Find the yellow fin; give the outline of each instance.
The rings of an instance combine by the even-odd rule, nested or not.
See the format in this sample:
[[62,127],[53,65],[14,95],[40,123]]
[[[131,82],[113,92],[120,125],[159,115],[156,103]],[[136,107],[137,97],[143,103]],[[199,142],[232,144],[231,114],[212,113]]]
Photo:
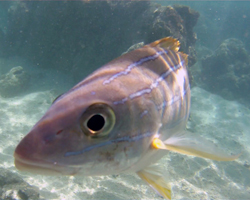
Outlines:
[[166,199],[171,199],[171,187],[169,183],[167,183],[163,177],[162,173],[160,172],[157,166],[153,165],[154,166],[150,166],[145,169],[138,172],[137,173],[137,174],[140,178],[146,182],[157,192]]
[[164,142],[157,138],[154,139],[152,143],[152,147],[156,149],[163,149],[189,155],[220,161],[231,161],[237,159],[240,155],[241,154],[236,155],[232,155],[230,156],[217,147],[212,143],[197,135],[197,136],[187,132],[182,133],[174,135],[165,141]]
[[151,144],[153,148],[158,149],[166,149],[167,150],[165,145],[159,138],[155,138],[152,143],[153,144]]
[[178,52],[180,47],[180,42],[178,40],[171,37],[167,37],[163,38],[154,42],[149,44],[149,46],[154,47],[158,46],[165,49],[170,49],[174,51],[174,52]]

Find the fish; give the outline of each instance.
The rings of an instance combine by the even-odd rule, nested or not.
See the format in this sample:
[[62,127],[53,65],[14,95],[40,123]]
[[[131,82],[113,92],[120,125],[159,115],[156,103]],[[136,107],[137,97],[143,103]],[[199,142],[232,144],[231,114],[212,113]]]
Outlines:
[[179,51],[180,43],[176,38],[166,37],[124,54],[98,69],[68,91],[56,98],[50,107],[44,115],[21,141],[17,146],[14,153],[15,165],[18,170],[47,175],[92,176],[99,176],[126,173],[135,173],[165,199],[171,199],[171,185],[163,174],[164,169],[157,164],[160,159],[171,151],[183,154],[221,161],[231,161],[237,159],[240,155],[229,155],[209,141],[196,134],[187,131],[186,127],[190,112],[191,93],[188,74],[188,55]]

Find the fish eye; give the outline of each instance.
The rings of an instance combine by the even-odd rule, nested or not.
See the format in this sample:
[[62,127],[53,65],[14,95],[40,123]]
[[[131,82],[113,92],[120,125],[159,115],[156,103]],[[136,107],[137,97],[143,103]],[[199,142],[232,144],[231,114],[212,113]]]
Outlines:
[[85,135],[90,136],[95,138],[98,137],[106,136],[110,133],[113,128],[115,124],[115,115],[113,110],[109,105],[102,103],[97,103],[88,107],[84,113],[82,115],[80,120],[80,124],[81,128]]

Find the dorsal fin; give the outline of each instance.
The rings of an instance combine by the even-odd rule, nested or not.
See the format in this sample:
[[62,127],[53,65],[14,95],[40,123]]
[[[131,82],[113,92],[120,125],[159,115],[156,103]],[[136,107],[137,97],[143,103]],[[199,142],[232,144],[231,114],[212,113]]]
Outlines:
[[164,38],[163,38],[154,42],[149,44],[148,46],[154,47],[158,46],[165,49],[169,49],[175,52],[178,52],[180,47],[180,42],[178,40],[171,37],[166,37]]
[[170,49],[175,52],[178,52],[180,48],[180,44],[179,40],[176,39],[171,37],[166,37],[159,40],[156,40],[156,41],[149,44],[149,46],[154,47],[158,46],[164,49]]
[[[156,47],[156,46],[160,47],[164,49],[169,49],[177,53],[178,52],[180,47],[180,43],[177,39],[170,37],[166,37],[164,38],[163,38],[154,42],[149,44],[148,46],[152,47]],[[179,52],[180,55],[184,58],[186,66],[188,65],[188,55],[182,52]]]

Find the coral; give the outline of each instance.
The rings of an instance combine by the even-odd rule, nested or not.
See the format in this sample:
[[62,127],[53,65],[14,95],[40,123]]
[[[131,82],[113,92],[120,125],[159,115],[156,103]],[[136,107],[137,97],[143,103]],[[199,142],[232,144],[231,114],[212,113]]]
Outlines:
[[4,97],[12,97],[17,95],[25,91],[27,88],[30,78],[30,76],[25,72],[21,66],[17,66],[17,67],[12,68],[7,74],[0,76],[0,95]]
[[250,94],[246,92],[250,90],[250,59],[246,50],[242,42],[237,39],[232,38],[223,41],[213,54],[206,57],[202,59],[202,69],[201,76],[206,85],[206,89],[207,89],[215,93],[221,94],[225,98],[229,99],[246,98],[250,98]]

